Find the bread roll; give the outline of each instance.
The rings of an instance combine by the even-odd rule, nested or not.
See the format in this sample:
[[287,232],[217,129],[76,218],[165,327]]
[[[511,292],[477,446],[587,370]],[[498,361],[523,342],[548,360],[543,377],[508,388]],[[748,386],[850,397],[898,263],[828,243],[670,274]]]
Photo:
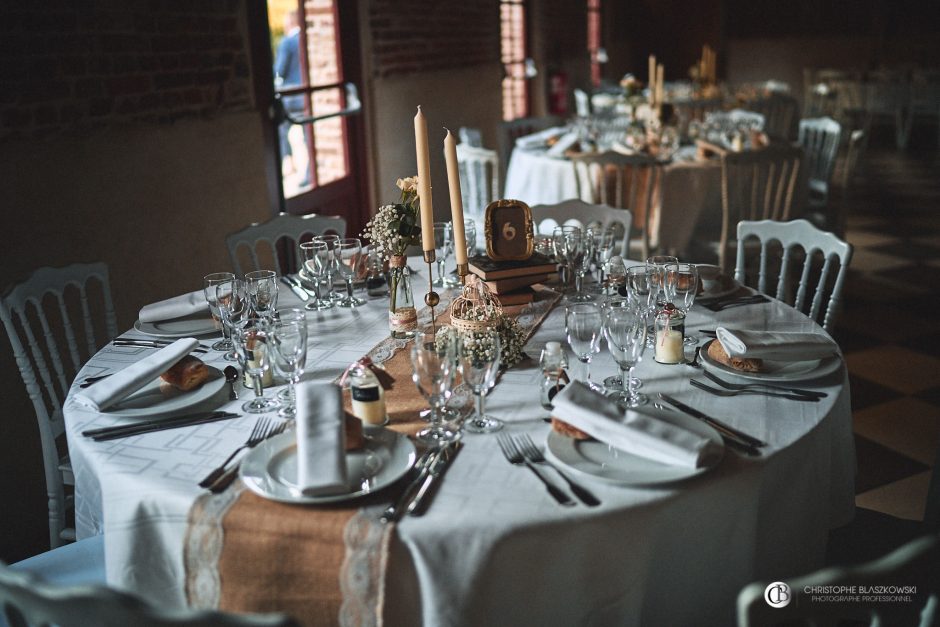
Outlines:
[[732,357],[729,356],[719,341],[715,340],[709,344],[707,352],[709,357],[719,363],[740,371],[747,372],[760,372],[762,364],[762,359]]
[[357,417],[348,412],[344,412],[345,422],[345,432],[346,440],[345,450],[357,450],[362,448],[364,444],[364,439],[362,421]]
[[209,371],[208,366],[197,357],[190,355],[186,355],[166,372],[161,375],[162,380],[175,388],[185,391],[191,390],[203,384],[209,378]]
[[559,419],[552,417],[551,420],[551,425],[553,430],[565,436],[570,437],[576,440],[586,440],[591,439],[591,436],[586,433]]

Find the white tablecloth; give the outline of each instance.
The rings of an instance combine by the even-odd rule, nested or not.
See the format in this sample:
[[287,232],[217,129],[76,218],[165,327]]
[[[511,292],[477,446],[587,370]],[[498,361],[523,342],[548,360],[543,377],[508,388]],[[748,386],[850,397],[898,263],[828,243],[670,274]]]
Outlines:
[[[722,213],[720,181],[721,170],[719,161],[696,161],[693,153],[683,150],[682,157],[664,167],[661,202],[654,210],[650,226],[652,244],[667,250],[683,251],[687,249],[695,227],[701,219],[717,225],[719,233]],[[517,148],[512,153],[506,176],[505,197],[521,200],[530,206],[540,204],[553,204],[579,196],[576,173],[572,162],[567,159],[548,156],[544,150],[528,150]],[[591,197],[582,197],[584,201],[591,202]]]
[[[511,466],[500,456],[494,435],[470,435],[425,516],[405,519],[398,525],[393,564],[412,566],[388,574],[394,589],[387,602],[404,624],[449,625],[503,624],[522,625],[571,624],[607,625],[730,624],[737,590],[755,578],[781,579],[818,566],[829,528],[846,523],[852,516],[855,466],[847,379],[844,368],[815,383],[830,394],[819,403],[805,403],[755,396],[721,399],[691,387],[687,381],[698,372],[686,365],[660,366],[647,354],[637,370],[647,394],[666,392],[769,443],[762,459],[745,459],[730,451],[717,468],[694,480],[651,488],[622,487],[583,479],[603,502],[601,508],[558,507],[527,469]],[[184,604],[182,550],[188,509],[200,492],[195,483],[245,439],[255,420],[254,416],[97,444],[81,436],[80,430],[119,422],[67,404],[65,418],[76,481],[78,537],[105,533],[108,582],[164,604]],[[378,299],[359,309],[310,313],[309,378],[328,381],[387,335],[385,301]],[[531,364],[510,369],[487,399],[488,411],[507,420],[509,433],[528,433],[541,443],[549,432],[538,398],[538,367]],[[814,324],[787,306],[774,301],[715,314],[694,307],[688,319],[689,330],[731,323],[756,328],[811,330]],[[556,308],[530,341],[525,351],[536,358],[547,341],[563,341],[563,308]],[[80,374],[104,372],[141,357],[147,350],[105,348]],[[616,370],[605,348],[591,366],[595,380]],[[224,393],[216,403],[233,410],[251,394],[246,388],[239,402],[229,403]],[[295,297],[284,289],[280,304],[289,306]]]

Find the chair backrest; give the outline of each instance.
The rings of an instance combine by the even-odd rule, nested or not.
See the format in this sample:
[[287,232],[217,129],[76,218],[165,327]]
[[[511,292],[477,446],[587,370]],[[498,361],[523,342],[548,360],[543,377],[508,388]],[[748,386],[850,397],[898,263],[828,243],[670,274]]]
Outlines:
[[197,611],[155,607],[132,595],[102,586],[80,586],[66,587],[47,584],[29,573],[13,570],[0,562],[0,609],[11,626],[18,627],[22,625],[73,627],[95,626],[103,627],[297,627],[298,623],[286,615],[278,614],[252,615],[238,615],[209,611]]
[[[774,625],[809,624],[823,626],[849,623],[898,627],[936,625],[940,617],[940,539],[936,536],[926,536],[914,540],[880,559],[850,568],[829,568],[787,581],[788,592],[767,582],[751,583],[741,590],[737,598],[738,627],[770,627]],[[900,588],[901,592],[880,594],[881,587]],[[786,606],[775,607],[768,604],[768,598],[775,603],[788,598]],[[837,596],[861,598],[834,603]],[[910,601],[899,598],[879,601],[878,597],[899,597],[910,596]],[[862,587],[874,591],[869,593],[859,592]]]
[[798,143],[803,147],[805,159],[804,166],[811,188],[823,196],[823,200],[827,199],[830,182],[841,142],[841,125],[836,121],[828,117],[800,120],[799,127]]
[[721,158],[722,228],[719,251],[719,263],[726,271],[730,266],[729,250],[737,223],[742,220],[788,220],[796,192],[802,159],[802,149],[785,144],[776,144],[759,150],[724,153]]
[[628,254],[629,240],[632,221],[632,215],[630,211],[599,204],[590,204],[578,199],[570,199],[557,204],[547,205],[536,205],[531,208],[532,216],[536,233],[543,235],[551,235],[556,226],[572,225],[584,228],[594,227],[603,230],[609,228],[615,229],[615,239],[622,239],[620,255],[625,258]]
[[557,116],[543,116],[541,117],[530,117],[501,122],[498,127],[498,153],[501,165],[500,179],[505,181],[505,172],[517,139],[558,125],[562,121]]
[[588,117],[591,113],[591,103],[589,94],[583,90],[576,87],[573,92],[575,103],[576,114],[581,117]]
[[461,143],[469,146],[481,148],[483,147],[481,130],[479,128],[471,127],[460,127],[458,131],[458,137]]
[[0,298],[0,315],[9,338],[16,362],[37,416],[40,434],[49,504],[50,541],[52,547],[59,546],[65,537],[71,538],[66,529],[64,519],[65,500],[57,439],[63,434],[62,403],[78,370],[104,344],[118,334],[117,324],[111,297],[108,268],[103,262],[84,264],[75,264],[61,268],[41,268]]
[[[226,243],[235,274],[240,276],[249,271],[264,269],[276,269],[280,275],[297,270],[297,248],[304,238],[327,233],[335,234],[342,238],[346,236],[346,221],[339,217],[329,217],[312,214],[303,216],[282,213],[265,222],[252,224],[226,237]],[[285,247],[282,251],[278,249],[278,245]],[[242,259],[247,262],[243,266]]]
[[495,151],[483,148],[478,148],[463,144],[458,144],[456,150],[462,197],[465,214],[479,223],[481,230],[485,207],[490,203],[498,199],[500,195],[499,159]]
[[647,155],[626,155],[614,152],[576,154],[572,159],[575,168],[579,198],[589,203],[630,210],[635,222],[642,230],[642,253],[644,260],[649,254],[651,235],[650,230],[655,196],[660,193],[662,181],[662,166],[653,158]]
[[[760,260],[757,289],[792,305],[816,321],[823,311],[822,327],[831,332],[840,303],[841,294],[852,254],[852,246],[831,233],[820,230],[806,220],[801,219],[784,223],[770,220],[756,221],[741,221],[737,226],[737,259],[735,269],[735,280],[746,284],[746,263],[745,240],[754,236],[760,241]],[[771,293],[769,284],[770,266],[769,243],[777,241],[783,249],[775,293]],[[787,296],[793,292],[789,281],[789,267],[794,260],[792,253],[797,249],[803,249],[804,259],[795,295]],[[818,251],[824,260],[818,275],[813,271],[814,259]],[[834,281],[829,285],[836,261],[839,265]]]
[[747,105],[748,109],[764,115],[766,120],[764,130],[770,137],[789,140],[794,136],[799,116],[799,102],[787,93],[773,92],[768,95],[751,100]]

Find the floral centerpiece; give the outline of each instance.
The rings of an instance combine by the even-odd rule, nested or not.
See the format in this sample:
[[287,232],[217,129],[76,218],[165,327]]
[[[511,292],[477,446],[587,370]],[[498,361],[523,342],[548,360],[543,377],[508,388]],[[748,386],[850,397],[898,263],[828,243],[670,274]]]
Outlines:
[[505,368],[513,366],[525,357],[522,351],[525,341],[525,332],[515,319],[504,314],[497,297],[493,295],[485,284],[476,277],[469,277],[461,295],[453,300],[450,310],[451,325],[457,333],[472,338],[474,344],[485,350],[485,334],[490,329],[495,330],[499,337],[501,348],[501,366]]
[[643,94],[644,84],[635,78],[633,74],[628,73],[621,79],[620,84],[624,94],[624,98],[630,110],[630,122],[624,140],[627,146],[637,151],[642,151],[645,145],[646,127],[639,118],[638,111],[639,106],[647,102],[647,98]]
[[399,338],[413,337],[417,326],[417,316],[405,254],[408,247],[420,243],[421,230],[420,223],[420,202],[418,198],[418,177],[414,176],[396,181],[401,193],[399,202],[381,206],[360,235],[369,240],[373,250],[389,265],[389,323],[392,336]]

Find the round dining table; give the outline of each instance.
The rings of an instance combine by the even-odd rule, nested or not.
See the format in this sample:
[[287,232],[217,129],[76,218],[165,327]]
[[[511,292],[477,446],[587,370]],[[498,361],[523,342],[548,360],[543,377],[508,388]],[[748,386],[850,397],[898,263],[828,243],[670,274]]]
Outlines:
[[[756,395],[717,397],[690,385],[703,371],[686,363],[666,365],[655,362],[649,348],[635,371],[651,400],[663,392],[768,444],[756,458],[727,447],[720,464],[682,480],[639,485],[601,479],[587,471],[561,467],[602,501],[599,506],[560,507],[526,466],[511,465],[502,455],[495,434],[463,434],[461,451],[453,460],[423,516],[405,516],[396,526],[383,595],[387,624],[466,625],[495,624],[528,625],[726,625],[733,622],[736,594],[746,584],[756,579],[780,580],[820,566],[829,530],[848,522],[853,515],[855,462],[847,372],[839,356],[835,367],[810,373],[798,383],[826,394],[815,403]],[[76,481],[76,523],[79,538],[104,533],[108,583],[168,606],[186,605],[184,553],[191,507],[204,492],[196,483],[247,439],[256,415],[97,443],[81,434],[85,429],[110,426],[127,421],[68,401],[63,414]],[[336,308],[308,314],[309,344],[305,380],[331,381],[387,337],[387,300],[378,297],[354,310]],[[527,434],[542,448],[550,436],[549,413],[539,402],[541,374],[537,358],[548,341],[565,342],[565,308],[562,300],[551,310],[525,345],[527,360],[505,371],[487,398],[487,412],[504,420],[506,434]],[[771,298],[764,303],[713,312],[694,304],[687,318],[686,334],[719,327],[825,332],[805,315]],[[107,345],[83,367],[69,397],[84,377],[114,372],[153,351]],[[239,401],[230,401],[225,387],[197,407],[238,411],[252,391],[245,387]],[[393,488],[366,498],[359,512],[374,518],[398,495]],[[590,365],[594,382],[618,371],[605,346]],[[299,298],[282,286],[278,308],[299,306]],[[210,351],[201,357],[220,371],[227,363],[220,352]],[[571,358],[570,375],[582,379],[581,364]],[[123,336],[146,337],[131,329]],[[564,489],[558,475],[548,477]]]

